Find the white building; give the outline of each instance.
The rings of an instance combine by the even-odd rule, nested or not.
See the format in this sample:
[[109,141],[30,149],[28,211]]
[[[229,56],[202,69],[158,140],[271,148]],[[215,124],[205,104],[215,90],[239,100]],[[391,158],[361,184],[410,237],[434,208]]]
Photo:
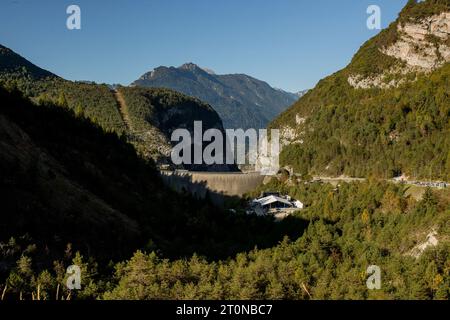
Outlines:
[[299,200],[295,200],[293,203],[295,208],[299,209],[303,209],[304,208],[304,204],[300,201]]
[[304,205],[301,201],[292,199],[288,196],[284,197],[277,194],[269,194],[269,195],[253,200],[251,204],[252,210],[253,211],[249,211],[258,215],[263,215],[272,214],[278,219],[282,219],[294,211],[303,209]]

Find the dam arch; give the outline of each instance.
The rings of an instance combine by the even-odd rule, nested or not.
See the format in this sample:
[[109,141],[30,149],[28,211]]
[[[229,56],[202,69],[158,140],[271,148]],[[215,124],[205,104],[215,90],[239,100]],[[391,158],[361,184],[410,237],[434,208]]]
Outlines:
[[171,171],[160,171],[161,176],[165,185],[177,192],[181,193],[186,192],[199,199],[204,199],[208,196],[217,205],[222,205],[226,197],[242,197],[244,194],[253,190],[263,183],[265,176],[258,172],[250,173],[205,172]]

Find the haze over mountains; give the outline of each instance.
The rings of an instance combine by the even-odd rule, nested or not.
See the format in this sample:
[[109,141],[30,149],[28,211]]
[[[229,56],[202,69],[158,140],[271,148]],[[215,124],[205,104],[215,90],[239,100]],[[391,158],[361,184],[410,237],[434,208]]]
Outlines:
[[265,128],[269,122],[297,100],[305,92],[292,93],[273,88],[267,83],[244,74],[237,74],[217,75],[211,70],[200,67],[192,63],[187,63],[177,68],[161,66],[145,74],[132,84],[136,86],[169,88],[209,103],[218,113],[223,121],[225,128]]

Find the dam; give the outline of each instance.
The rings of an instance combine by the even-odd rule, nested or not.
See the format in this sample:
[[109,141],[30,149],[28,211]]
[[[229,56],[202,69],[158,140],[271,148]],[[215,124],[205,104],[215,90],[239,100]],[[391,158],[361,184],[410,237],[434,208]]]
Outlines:
[[216,205],[223,205],[226,198],[241,197],[246,193],[251,191],[258,187],[264,180],[265,176],[260,174],[259,172],[243,173],[231,172],[233,173],[205,172],[177,171],[160,171],[160,174],[165,184],[170,188],[180,193],[188,193],[199,199],[204,199],[208,196]]

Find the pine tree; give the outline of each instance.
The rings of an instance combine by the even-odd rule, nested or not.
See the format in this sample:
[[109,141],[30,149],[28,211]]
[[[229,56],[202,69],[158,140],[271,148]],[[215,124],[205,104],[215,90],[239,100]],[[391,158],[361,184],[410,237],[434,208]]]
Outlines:
[[75,116],[78,118],[84,117],[84,110],[81,104],[82,103],[78,103],[75,109]]
[[57,104],[58,106],[67,108],[68,107],[68,103],[65,95],[64,92],[60,92],[59,96],[57,100]]

